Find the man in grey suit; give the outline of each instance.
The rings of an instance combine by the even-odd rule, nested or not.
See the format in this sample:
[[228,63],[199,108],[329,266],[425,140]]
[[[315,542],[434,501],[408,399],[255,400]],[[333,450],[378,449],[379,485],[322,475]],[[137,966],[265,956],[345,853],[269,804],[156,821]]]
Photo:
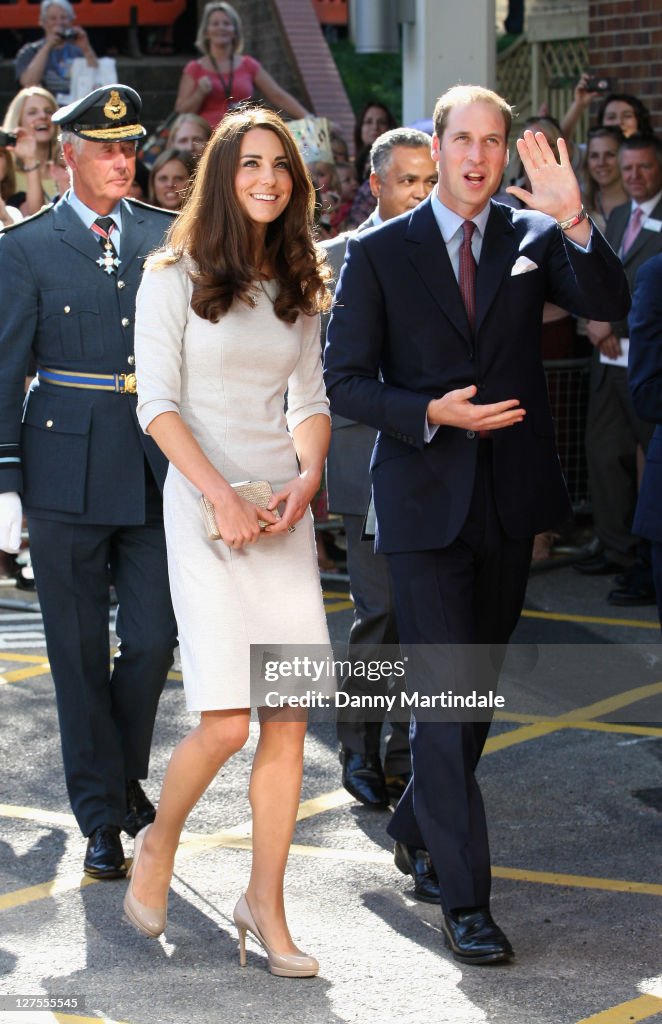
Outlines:
[[[63,154],[71,172],[72,187],[59,201],[0,237],[0,524],[0,550],[17,550],[23,511],[27,514],[31,551],[57,702],[65,775],[72,808],[87,844],[83,870],[94,878],[118,878],[126,873],[120,830],[134,835],[154,818],[154,809],[138,782],[147,776],[152,732],[159,697],[171,665],[177,631],[169,595],[161,494],[168,463],[153,441],[143,433],[137,422],[133,330],[136,294],[146,256],[161,243],[172,216],[126,198],[134,176],[136,141],[146,133],[138,121],[142,101],[134,90],[119,84],[98,89],[52,116],[62,129]],[[109,585],[113,582],[119,600],[116,627],[120,647],[110,670],[109,629]],[[37,374],[24,404],[24,382],[31,359],[37,364]]]
[[[638,416],[633,405],[627,378],[629,323],[625,320],[617,323],[588,322],[588,335],[596,349],[592,372],[586,435],[586,445],[595,529],[602,548],[595,556],[576,565],[577,571],[589,575],[623,573],[617,581],[620,585],[608,594],[609,603],[620,607],[655,603],[648,548],[631,531],[637,497],[638,461],[637,450],[646,451],[654,427]],[[631,199],[612,212],[606,228],[606,238],[621,258],[631,290],[638,270],[644,262],[662,251],[662,143],[659,139],[634,135],[626,139],[620,148],[619,159],[624,186]]]
[[[330,511],[342,515],[347,539],[347,559],[355,615],[349,637],[348,655],[353,665],[388,658],[388,648],[397,648],[398,641],[391,580],[385,556],[374,552],[374,539],[365,528],[371,493],[369,466],[377,431],[371,427],[335,414],[332,418],[332,438],[327,463],[327,482]],[[399,798],[412,773],[407,721],[393,720],[382,767],[380,744],[384,715],[374,711],[366,721],[366,711],[347,708],[340,712],[337,723],[343,786],[362,804],[376,809],[388,807],[389,798]],[[412,128],[396,128],[381,135],[373,144],[370,155],[371,167],[370,188],[377,201],[377,209],[357,230],[362,233],[411,210],[429,195],[437,180],[437,168],[431,156],[431,136]],[[400,850],[399,867],[414,878],[414,894],[424,901],[439,901],[438,885],[426,850]],[[349,695],[386,694],[390,678],[382,676],[377,682],[351,674],[341,681],[341,689]],[[337,279],[345,257],[348,233],[322,244]],[[326,334],[327,316],[323,323],[323,344]]]

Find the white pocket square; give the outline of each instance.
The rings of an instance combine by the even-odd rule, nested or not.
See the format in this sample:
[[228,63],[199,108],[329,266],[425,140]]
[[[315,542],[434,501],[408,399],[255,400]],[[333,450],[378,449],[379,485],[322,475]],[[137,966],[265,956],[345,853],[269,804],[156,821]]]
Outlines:
[[519,275],[534,270],[538,269],[538,265],[536,263],[524,256],[519,256],[511,270],[511,276]]

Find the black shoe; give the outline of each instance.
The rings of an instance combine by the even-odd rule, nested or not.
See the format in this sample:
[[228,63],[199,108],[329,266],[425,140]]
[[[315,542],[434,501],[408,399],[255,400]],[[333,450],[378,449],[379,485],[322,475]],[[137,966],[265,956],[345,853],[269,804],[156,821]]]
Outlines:
[[385,781],[387,792],[392,802],[397,803],[402,796],[412,776],[412,771],[386,776]]
[[343,766],[342,777],[342,785],[358,801],[368,807],[375,809],[385,809],[389,807],[389,798],[380,761],[377,757],[367,757],[349,750],[342,750],[340,757]]
[[123,822],[122,828],[128,835],[135,837],[140,830],[155,820],[156,810],[144,792],[139,781],[133,779],[126,781],[127,814]]
[[573,567],[578,573],[586,575],[612,575],[623,571],[624,566],[608,558],[604,552],[599,553],[581,561],[573,564]]
[[84,871],[86,875],[96,879],[113,879],[126,877],[126,868],[123,849],[120,837],[120,829],[115,826],[104,825],[95,829],[89,837],[84,862]]
[[412,876],[414,883],[414,895],[419,901],[429,903],[440,903],[440,891],[438,879],[427,850],[414,848],[400,842],[396,841],[394,849],[394,864],[404,874]]
[[512,947],[505,935],[492,919],[489,908],[483,907],[458,911],[452,911],[442,914],[442,929],[446,945],[451,951],[456,960],[469,964],[485,964],[508,960],[514,955]]
[[649,586],[631,583],[620,588],[610,591],[607,597],[607,601],[610,605],[626,607],[655,605],[657,603],[655,589]]

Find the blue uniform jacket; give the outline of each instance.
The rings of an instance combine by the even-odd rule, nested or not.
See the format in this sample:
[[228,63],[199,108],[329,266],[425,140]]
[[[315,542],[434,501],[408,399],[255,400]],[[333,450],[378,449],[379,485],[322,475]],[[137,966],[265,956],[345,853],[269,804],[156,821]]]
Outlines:
[[153,441],[143,434],[136,417],[136,395],[71,388],[35,382],[24,402],[24,381],[33,360],[39,366],[84,373],[134,373],[134,326],[136,297],[145,257],[162,243],[172,215],[131,200],[122,200],[121,264],[117,275],[107,275],[96,263],[101,251],[99,242],[66,201],[61,201],[0,235],[0,491],[19,491],[26,512],[34,517],[85,523],[131,525],[145,522],[145,456],[161,488],[168,463]]

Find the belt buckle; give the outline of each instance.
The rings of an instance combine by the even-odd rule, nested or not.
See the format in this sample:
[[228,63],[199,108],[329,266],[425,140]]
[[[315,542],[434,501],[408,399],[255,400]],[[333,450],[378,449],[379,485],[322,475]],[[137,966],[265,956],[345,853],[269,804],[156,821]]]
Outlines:
[[119,387],[119,394],[136,394],[137,390],[136,373],[121,373],[118,375]]

